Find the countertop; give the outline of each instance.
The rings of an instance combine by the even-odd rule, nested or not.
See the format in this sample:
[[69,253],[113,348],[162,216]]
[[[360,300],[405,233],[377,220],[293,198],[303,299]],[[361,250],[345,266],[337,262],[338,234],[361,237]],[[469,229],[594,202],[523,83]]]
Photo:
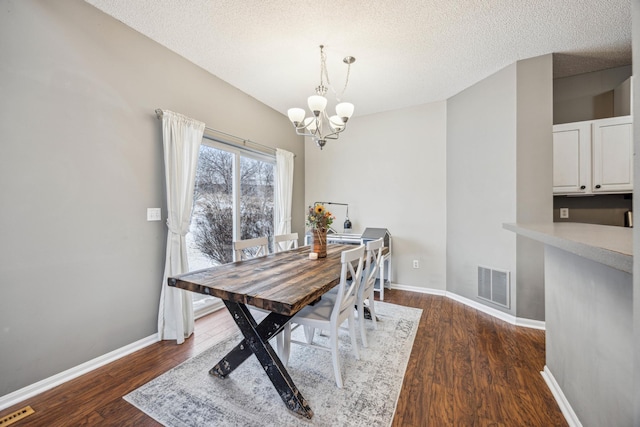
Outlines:
[[562,223],[528,224],[503,224],[504,228],[518,234],[558,248],[631,274],[633,269],[633,228],[564,222]]

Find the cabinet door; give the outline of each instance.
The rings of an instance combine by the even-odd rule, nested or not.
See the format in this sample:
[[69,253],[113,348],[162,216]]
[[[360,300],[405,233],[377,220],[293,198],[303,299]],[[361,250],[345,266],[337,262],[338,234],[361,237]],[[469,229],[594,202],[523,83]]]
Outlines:
[[591,153],[591,128],[589,122],[581,122],[556,125],[554,126],[553,139],[553,193],[558,194],[585,193],[590,191],[591,185],[590,181]]
[[592,130],[593,134],[593,175],[592,180],[593,192],[629,192],[633,190],[633,149],[632,120],[631,116],[625,116],[594,121]]

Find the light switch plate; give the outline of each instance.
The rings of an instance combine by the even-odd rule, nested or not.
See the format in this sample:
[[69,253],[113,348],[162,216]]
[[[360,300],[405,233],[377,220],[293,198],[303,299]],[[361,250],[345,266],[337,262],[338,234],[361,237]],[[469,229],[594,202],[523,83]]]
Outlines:
[[147,221],[160,221],[161,219],[161,208],[148,208],[147,211]]

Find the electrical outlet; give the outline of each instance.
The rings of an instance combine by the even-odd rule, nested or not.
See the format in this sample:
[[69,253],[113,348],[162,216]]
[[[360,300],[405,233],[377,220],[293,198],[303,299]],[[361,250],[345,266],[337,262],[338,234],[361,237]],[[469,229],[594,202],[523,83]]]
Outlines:
[[568,219],[569,217],[569,208],[560,208],[560,218],[563,219]]
[[147,221],[160,221],[161,219],[161,208],[148,208],[147,211]]
[[419,260],[413,260],[413,267],[414,269],[418,269],[419,267]]

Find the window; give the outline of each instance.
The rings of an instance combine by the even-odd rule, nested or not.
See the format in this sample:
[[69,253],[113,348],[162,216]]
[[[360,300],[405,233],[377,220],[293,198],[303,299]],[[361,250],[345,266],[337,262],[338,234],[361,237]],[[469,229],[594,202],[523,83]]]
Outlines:
[[[190,269],[195,270],[227,263],[233,261],[232,243],[234,239],[246,239],[255,237],[266,236],[272,239],[274,227],[274,181],[275,159],[228,147],[222,144],[207,141],[201,145],[199,156],[194,193],[194,203],[190,231],[186,237]],[[216,298],[194,293],[193,298],[196,318],[218,308],[219,302]]]
[[271,248],[274,229],[274,164],[270,164],[263,161],[249,158],[241,157],[240,164],[240,238],[245,239],[268,236]]

